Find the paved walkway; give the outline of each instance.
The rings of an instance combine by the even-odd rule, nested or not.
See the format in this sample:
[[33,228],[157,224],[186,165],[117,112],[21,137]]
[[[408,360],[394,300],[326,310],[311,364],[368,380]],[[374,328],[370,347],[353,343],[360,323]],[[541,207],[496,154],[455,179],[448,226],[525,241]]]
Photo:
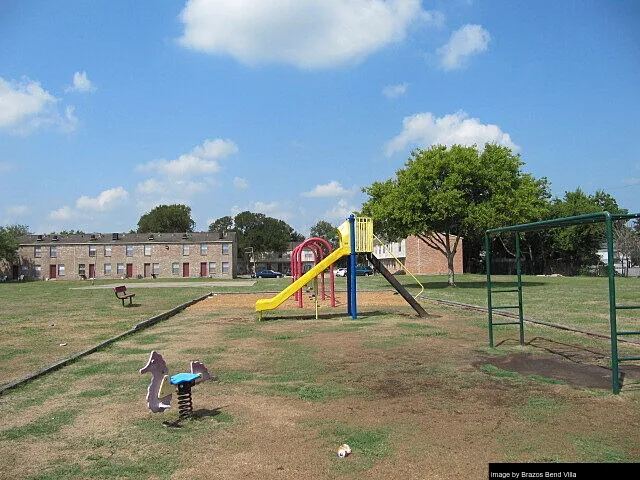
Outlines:
[[83,287],[73,287],[72,290],[97,289],[113,289],[115,285],[127,285],[130,289],[147,288],[158,288],[169,287],[173,288],[178,287],[206,287],[210,288],[221,287],[248,287],[252,286],[257,282],[254,280],[248,280],[246,281],[235,281],[231,282],[223,281],[199,282],[152,282],[148,283],[142,282],[137,282],[128,284],[124,281],[118,284],[114,283],[110,284],[95,285]]

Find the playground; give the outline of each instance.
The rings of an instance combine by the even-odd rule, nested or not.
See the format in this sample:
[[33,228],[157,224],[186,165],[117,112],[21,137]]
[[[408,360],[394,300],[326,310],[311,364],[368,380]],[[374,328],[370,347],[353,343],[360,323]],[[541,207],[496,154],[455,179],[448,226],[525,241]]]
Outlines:
[[[519,346],[517,329],[502,328],[497,349],[487,347],[485,315],[425,302],[430,317],[421,319],[393,290],[359,293],[359,319],[353,320],[340,308],[324,308],[318,321],[313,307],[282,306],[277,318],[255,321],[254,301],[265,294],[214,294],[169,319],[49,375],[0,396],[0,444],[4,466],[0,478],[56,479],[113,478],[389,478],[486,478],[487,462],[640,462],[640,395],[637,371],[625,365],[626,380],[620,395],[610,394],[609,370],[602,367],[608,343],[542,326],[528,326],[528,344]],[[192,359],[200,359],[218,379],[198,385],[193,390],[193,418],[174,430],[163,426],[163,421],[177,418],[176,407],[154,415],[144,405],[148,378],[139,374],[152,349],[162,353],[173,373],[184,369]],[[335,452],[343,442],[351,446],[353,454],[343,460]]]
[[[18,299],[55,288],[47,307],[15,319],[17,326],[0,338],[12,353],[1,358],[4,377],[20,372],[34,357],[52,355],[43,342],[27,348],[37,331],[62,332],[74,343],[92,337],[92,330],[112,328],[104,319],[117,319],[120,326],[136,323],[159,305],[175,305],[188,298],[200,298],[169,318],[127,336],[60,369],[0,394],[0,450],[4,459],[0,478],[53,479],[120,478],[134,479],[213,478],[484,479],[490,462],[572,462],[607,463],[640,462],[640,366],[631,362],[620,364],[621,392],[611,393],[610,345],[608,339],[528,321],[523,344],[517,325],[495,325],[492,347],[488,344],[487,313],[463,304],[481,305],[486,294],[482,277],[460,277],[456,290],[446,289],[446,281],[421,278],[429,295],[460,302],[454,307],[422,296],[419,302],[426,315],[421,315],[400,292],[419,293],[418,284],[407,278],[398,290],[381,275],[357,280],[357,314],[355,319],[349,284],[340,283],[333,299],[320,296],[319,285],[294,279],[261,280],[250,286],[221,287],[205,295],[195,287],[136,289],[136,308],[123,308],[107,288],[79,290],[41,283],[15,285],[6,299],[14,309],[22,305]],[[527,288],[527,313],[544,320],[581,325],[606,334],[608,301],[600,279],[526,278],[517,281]],[[139,371],[148,365],[152,350],[161,353],[171,373],[186,372],[191,361],[198,359],[215,378],[193,386],[191,415],[178,424],[178,405],[155,414],[146,407],[149,376]],[[637,279],[619,279],[618,300],[627,304],[638,300]],[[619,344],[625,356],[639,356],[640,344],[626,342]],[[637,318],[625,310],[618,318],[638,330]],[[505,277],[492,277],[495,288],[513,287]],[[352,454],[339,459],[337,449],[348,443]]]

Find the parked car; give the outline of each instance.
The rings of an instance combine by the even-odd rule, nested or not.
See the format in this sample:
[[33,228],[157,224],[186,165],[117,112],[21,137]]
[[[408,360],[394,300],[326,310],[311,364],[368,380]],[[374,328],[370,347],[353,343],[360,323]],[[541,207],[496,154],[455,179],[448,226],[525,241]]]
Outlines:
[[271,270],[263,270],[256,272],[255,277],[258,278],[281,278],[285,276],[280,272],[275,271]]
[[373,275],[373,269],[370,267],[366,265],[360,265],[356,267],[356,275],[359,276],[366,276]]
[[[361,276],[366,276],[373,275],[373,269],[366,265],[357,265],[356,268],[356,275]],[[334,271],[335,276],[341,277],[345,277],[347,274],[347,268],[339,268]]]

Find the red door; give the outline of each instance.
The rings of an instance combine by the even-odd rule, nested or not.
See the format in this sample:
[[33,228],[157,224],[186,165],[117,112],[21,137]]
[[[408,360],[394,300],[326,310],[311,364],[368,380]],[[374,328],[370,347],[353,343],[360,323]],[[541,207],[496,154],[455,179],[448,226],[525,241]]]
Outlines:
[[206,277],[207,275],[207,266],[206,262],[201,262],[200,267],[200,276],[202,277]]
[[183,277],[189,277],[189,263],[183,263]]
[[128,278],[132,278],[133,276],[133,265],[132,263],[128,263],[127,265],[126,263],[126,277]]
[[89,264],[89,278],[95,278],[95,264]]
[[51,279],[55,279],[57,276],[57,266],[55,265],[50,265],[50,271],[49,278]]

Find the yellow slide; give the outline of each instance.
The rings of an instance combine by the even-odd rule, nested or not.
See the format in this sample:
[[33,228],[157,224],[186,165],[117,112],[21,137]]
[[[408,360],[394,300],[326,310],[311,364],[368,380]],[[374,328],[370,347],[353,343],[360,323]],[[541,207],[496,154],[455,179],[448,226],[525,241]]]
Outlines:
[[259,312],[276,308],[297,291],[320,274],[332,264],[342,257],[350,254],[350,248],[347,246],[341,246],[335,250],[306,273],[279,293],[273,297],[268,299],[261,299],[256,302],[254,311]]

